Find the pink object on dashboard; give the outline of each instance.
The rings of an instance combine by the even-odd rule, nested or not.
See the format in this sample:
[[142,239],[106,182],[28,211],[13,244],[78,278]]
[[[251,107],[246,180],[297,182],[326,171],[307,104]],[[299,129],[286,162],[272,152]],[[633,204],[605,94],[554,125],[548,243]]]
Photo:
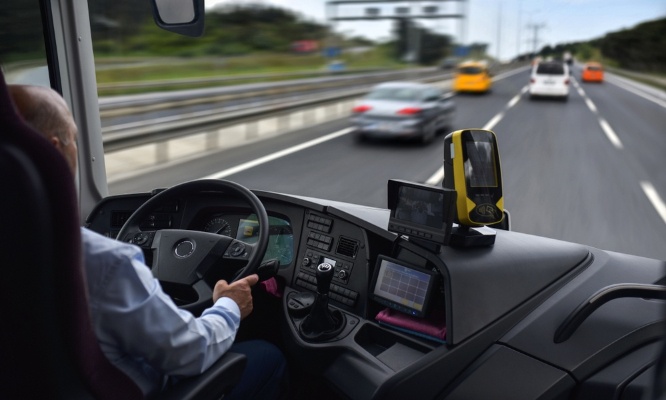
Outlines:
[[376,320],[379,322],[404,331],[422,335],[442,341],[444,341],[446,336],[446,325],[443,311],[433,310],[432,314],[427,318],[418,318],[387,308],[377,313]]
[[273,277],[259,283],[259,286],[266,292],[277,298],[282,298],[283,294],[283,290],[278,283],[276,279]]

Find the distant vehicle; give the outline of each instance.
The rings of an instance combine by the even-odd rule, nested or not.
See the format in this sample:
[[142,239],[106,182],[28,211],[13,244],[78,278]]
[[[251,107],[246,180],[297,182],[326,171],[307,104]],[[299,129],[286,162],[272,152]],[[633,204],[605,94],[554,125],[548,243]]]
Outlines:
[[475,92],[482,93],[487,92],[491,89],[492,83],[492,77],[485,62],[465,62],[458,66],[454,79],[453,86],[453,90],[457,92]]
[[449,95],[444,94],[442,90],[430,85],[413,82],[387,82],[375,86],[353,109],[352,122],[356,129],[356,134],[358,139],[370,137],[417,139],[424,143],[432,141],[438,132],[451,126],[455,107]]
[[599,82],[599,83],[603,82],[604,76],[603,68],[601,64],[597,62],[589,62],[584,65],[581,76],[582,82]]
[[291,48],[294,53],[307,54],[317,52],[319,49],[319,43],[314,40],[298,40],[300,41],[295,41],[291,44]]
[[445,70],[452,69],[456,67],[460,61],[457,57],[447,57],[441,62],[440,67],[440,68]]
[[562,62],[555,61],[551,62],[540,62],[534,65],[532,69],[529,86],[529,93],[531,98],[539,96],[558,97],[565,101],[568,99],[570,82],[568,65]]
[[573,57],[571,53],[572,52],[567,51],[565,53],[564,51],[563,57],[564,61],[568,64],[566,65],[572,66],[573,64]]

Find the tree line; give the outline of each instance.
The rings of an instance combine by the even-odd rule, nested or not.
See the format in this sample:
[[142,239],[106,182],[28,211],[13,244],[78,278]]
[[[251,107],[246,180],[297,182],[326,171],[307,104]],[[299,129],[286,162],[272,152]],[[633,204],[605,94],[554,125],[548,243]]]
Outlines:
[[580,59],[589,60],[600,55],[604,61],[610,60],[620,68],[638,71],[666,73],[666,17],[639,24],[632,28],[609,33],[602,37],[589,41],[561,44],[554,46],[546,46],[540,50],[539,56],[560,56],[567,50]]
[[[308,19],[297,13],[269,4],[226,4],[206,11],[205,35],[197,40],[176,35],[166,34],[155,26],[147,12],[137,12],[136,7],[128,5],[109,7],[104,5],[116,0],[103,0],[94,2],[96,8],[91,8],[93,37],[99,37],[94,42],[96,54],[106,55],[135,53],[140,54],[195,56],[232,56],[248,54],[255,52],[289,52],[294,41],[311,40],[319,42],[320,47],[350,45],[374,46],[378,44],[362,37],[345,38],[334,32],[327,26]],[[398,19],[394,27],[394,39],[385,45],[391,49],[390,54],[395,60],[404,60],[416,36],[419,50],[412,55],[419,64],[434,64],[450,53],[452,40],[449,36],[434,33],[425,28],[416,26],[408,19]],[[136,20],[142,15],[145,20]]]
[[[234,56],[260,52],[289,53],[294,41],[313,40],[320,43],[320,47],[349,45],[377,46],[375,42],[361,37],[347,38],[331,31],[330,27],[278,6],[260,3],[226,4],[206,11],[205,36],[194,40],[178,35],[166,33],[154,25],[148,1],[95,0],[89,2],[90,22],[95,55],[108,57],[145,56]],[[2,0],[2,9],[8,11],[0,13],[0,29],[10,32],[13,40],[0,43],[0,57],[8,61],[44,58],[43,34],[36,23],[41,20],[39,10],[33,1],[17,0]],[[450,53],[452,40],[449,36],[437,34],[413,24],[409,19],[400,19],[395,22],[393,40],[381,45],[389,48],[389,55],[396,60],[404,61],[407,54],[412,52],[412,61],[422,64],[434,64]],[[412,51],[414,36],[419,43],[417,52]]]

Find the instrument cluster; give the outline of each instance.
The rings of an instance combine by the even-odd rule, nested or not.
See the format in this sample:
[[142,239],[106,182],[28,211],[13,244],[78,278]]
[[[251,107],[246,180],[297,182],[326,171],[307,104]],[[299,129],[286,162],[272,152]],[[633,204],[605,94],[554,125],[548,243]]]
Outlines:
[[[261,228],[258,222],[255,214],[242,214],[214,213],[198,219],[192,229],[219,234],[231,237],[241,241],[245,243],[252,244],[256,242]],[[294,258],[294,243],[293,232],[290,221],[284,217],[269,216],[269,242],[267,251],[263,261],[274,259],[279,261],[281,266],[285,266],[291,264]]]

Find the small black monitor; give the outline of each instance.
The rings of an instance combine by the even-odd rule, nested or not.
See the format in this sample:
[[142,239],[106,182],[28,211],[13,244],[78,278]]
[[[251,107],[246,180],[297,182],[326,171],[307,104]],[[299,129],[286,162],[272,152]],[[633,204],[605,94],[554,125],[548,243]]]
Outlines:
[[388,206],[390,210],[389,231],[408,236],[415,239],[424,240],[441,245],[447,244],[451,230],[455,209],[456,190],[399,180],[388,180]]
[[436,279],[436,273],[432,271],[423,269],[392,258],[380,255],[377,260],[372,280],[371,295],[375,301],[409,315],[423,318],[427,312],[432,290]]

